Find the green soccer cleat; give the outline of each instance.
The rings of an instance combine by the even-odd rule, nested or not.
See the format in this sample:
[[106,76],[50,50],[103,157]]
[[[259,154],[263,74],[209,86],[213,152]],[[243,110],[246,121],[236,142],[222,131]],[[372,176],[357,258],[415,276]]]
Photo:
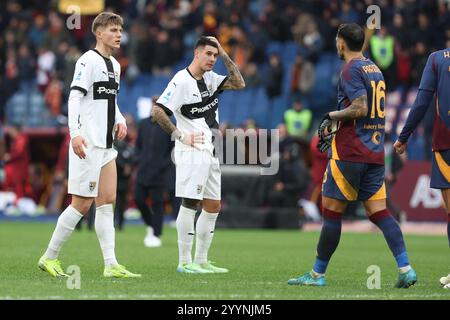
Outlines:
[[140,274],[136,274],[129,271],[123,266],[119,264],[118,265],[111,267],[105,267],[104,271],[103,276],[107,278],[135,278],[143,276]]
[[177,267],[176,271],[180,273],[184,273],[201,274],[213,273],[213,271],[205,269],[202,268],[199,264],[193,263],[184,263],[186,264],[181,264]]
[[48,259],[44,256],[42,256],[39,260],[38,265],[39,269],[48,273],[53,277],[69,277],[69,275],[64,272],[62,268],[58,259]]
[[408,288],[413,285],[417,282],[417,276],[414,270],[411,268],[410,270],[405,273],[399,274],[399,277],[397,282],[394,287],[397,288]]
[[312,286],[325,286],[325,277],[323,276],[317,277],[312,276],[311,272],[309,272],[297,278],[289,279],[288,282],[289,285]]
[[213,272],[211,273],[228,273],[229,271],[228,269],[215,266],[212,263],[214,262],[208,261],[207,263],[201,264],[200,265],[201,268],[205,270],[209,270]]

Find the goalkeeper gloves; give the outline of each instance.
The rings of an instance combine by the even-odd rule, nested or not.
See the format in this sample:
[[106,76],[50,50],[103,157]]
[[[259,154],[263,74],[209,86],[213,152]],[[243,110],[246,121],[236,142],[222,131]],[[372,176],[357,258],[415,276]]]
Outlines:
[[328,150],[330,148],[332,139],[333,139],[332,128],[332,120],[329,114],[330,113],[326,113],[319,125],[318,130],[319,141],[316,147],[320,152],[324,152]]

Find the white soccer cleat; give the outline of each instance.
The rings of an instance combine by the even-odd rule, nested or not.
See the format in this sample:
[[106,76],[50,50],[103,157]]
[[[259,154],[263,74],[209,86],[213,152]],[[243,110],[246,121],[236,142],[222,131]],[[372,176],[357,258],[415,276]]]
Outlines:
[[153,235],[147,235],[144,240],[144,243],[145,247],[159,247],[162,245],[162,241],[157,237]]
[[[441,285],[446,286],[450,284],[450,273],[449,275],[445,277],[441,277],[440,280]],[[450,286],[449,287],[450,289]]]
[[447,284],[442,288],[446,289],[450,289],[450,283]]

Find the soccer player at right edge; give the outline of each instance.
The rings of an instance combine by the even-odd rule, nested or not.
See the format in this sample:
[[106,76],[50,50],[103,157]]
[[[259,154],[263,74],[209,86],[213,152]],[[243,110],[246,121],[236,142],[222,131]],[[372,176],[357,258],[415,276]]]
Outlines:
[[[432,146],[432,169],[430,187],[436,189],[441,189],[447,215],[447,234],[450,247],[450,48],[431,53],[425,66],[415,101],[411,109],[404,127],[398,139],[394,145],[395,150],[401,155],[406,149],[408,139],[423,118],[434,97],[435,101],[435,116],[433,129]],[[440,278],[440,282],[446,289],[450,289],[450,274],[446,275],[448,276]]]
[[[410,265],[402,233],[398,223],[386,209],[386,193],[384,181],[384,153],[385,115],[384,111],[385,97],[385,84],[383,76],[378,67],[363,55],[364,31],[358,24],[342,24],[337,31],[336,45],[339,58],[345,61],[338,84],[338,111],[327,113],[319,126],[319,140],[318,148],[323,152],[331,147],[329,154],[329,162],[322,185],[323,224],[317,248],[317,254],[312,271],[288,281],[289,285],[302,285],[325,286],[325,273],[330,260],[340,241],[342,216],[349,201],[363,201],[369,220],[380,228],[395,259],[399,270],[399,277],[395,287],[405,289],[417,282],[417,277]],[[332,121],[339,121],[341,125],[333,136],[330,132]]]

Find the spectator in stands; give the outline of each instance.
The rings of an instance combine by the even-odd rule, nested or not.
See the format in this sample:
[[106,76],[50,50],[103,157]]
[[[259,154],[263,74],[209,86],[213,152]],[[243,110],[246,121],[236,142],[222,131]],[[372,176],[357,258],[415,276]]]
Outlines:
[[351,23],[351,22],[355,23],[359,23],[359,17],[358,12],[354,10],[351,1],[347,0],[342,2],[341,12],[339,17],[341,21],[345,21],[347,23]]
[[49,50],[54,53],[58,50],[58,45],[63,42],[70,42],[71,38],[69,33],[61,16],[58,15],[56,11],[51,11],[48,15],[48,26],[44,35],[43,46]]
[[283,69],[279,55],[276,53],[272,53],[269,60],[269,68],[266,77],[266,92],[269,99],[272,99],[279,96],[282,92]]
[[316,62],[320,53],[324,47],[323,38],[319,31],[316,21],[312,15],[303,13],[298,16],[295,24],[292,29],[292,32],[295,40],[299,46],[299,53],[305,58],[314,62]]
[[23,132],[21,126],[13,126],[8,128],[7,132],[11,140],[9,150],[5,155],[5,170],[6,178],[4,188],[7,190],[13,191],[16,195],[17,199],[30,195],[30,187],[28,179],[28,171],[30,160],[29,149],[28,151],[29,143],[28,136]]
[[53,71],[55,67],[56,57],[55,53],[45,46],[41,46],[43,47],[38,48],[38,55],[37,64],[38,68],[37,73],[37,81],[38,87],[41,92],[44,92],[51,81]]
[[420,81],[422,74],[422,72],[426,64],[427,60],[427,50],[426,46],[424,42],[416,42],[413,48],[411,49],[413,50],[411,59],[411,63],[413,67],[411,73],[411,82],[413,86],[419,86]]
[[256,63],[263,63],[266,58],[265,53],[265,49],[269,41],[267,33],[264,32],[259,24],[254,21],[251,25],[249,34],[248,35],[248,40],[251,45],[253,49],[253,53],[252,60]]
[[297,99],[308,94],[311,90],[315,84],[315,69],[313,64],[309,61],[304,59],[301,55],[297,55],[291,73],[292,74],[290,87],[292,95]]
[[[137,169],[135,189],[135,200],[144,221],[147,227],[147,234],[144,240],[145,247],[159,247],[162,243],[160,239],[162,232],[164,209],[164,195],[169,189],[173,189],[175,174],[174,176],[175,167],[171,159],[171,152],[174,146],[174,143],[171,138],[157,123],[153,122],[151,116],[142,120],[139,124],[136,142],[136,149]],[[151,208],[147,205],[147,197],[150,195],[152,203]],[[152,103],[155,104],[158,97],[152,97]]]
[[299,100],[295,100],[292,107],[284,113],[284,121],[286,125],[287,131],[290,136],[300,137],[307,139],[312,120],[312,113],[309,109],[305,109],[302,102]]
[[30,92],[33,88],[35,76],[36,68],[36,63],[34,59],[31,54],[30,49],[27,43],[23,43],[19,46],[18,55],[17,65],[18,71],[18,77],[21,84],[22,89],[26,92]]
[[394,88],[395,74],[394,52],[395,46],[395,40],[393,36],[388,33],[386,26],[382,25],[376,34],[371,37],[369,41],[370,48],[370,52],[371,56],[376,64],[380,69],[383,73],[386,82],[387,88]]
[[246,83],[246,87],[251,88],[258,87],[260,86],[262,82],[259,71],[258,72],[258,67],[256,63],[250,62],[244,68],[242,74]]
[[213,2],[215,1],[207,1],[204,5],[203,12],[203,32],[206,34],[212,35],[216,35],[218,26],[217,8],[215,3]]
[[80,50],[74,45],[70,45],[68,50],[66,54],[64,56],[64,64],[62,78],[64,84],[64,88],[63,90],[65,99],[66,98],[68,98],[70,91],[70,86],[73,76],[75,69],[76,61],[80,58],[81,54]]
[[50,110],[51,114],[55,117],[59,115],[61,112],[62,101],[63,95],[63,86],[61,82],[58,78],[54,77],[52,77],[47,87],[46,87],[44,95],[45,101]]
[[43,14],[39,14],[34,17],[33,23],[28,33],[28,38],[31,42],[32,45],[36,48],[42,46],[44,38],[46,25],[46,19],[44,15]]
[[153,36],[151,32],[155,33],[158,31],[154,28],[150,29],[146,29],[146,25],[143,23],[137,22],[132,25],[130,32],[130,45],[129,54],[131,58],[132,63],[137,66],[139,72],[145,72],[149,73],[152,72],[154,52],[154,43]]
[[169,76],[171,72],[171,68],[170,67],[173,62],[174,58],[173,54],[175,50],[171,45],[169,37],[169,33],[165,30],[160,30],[157,35],[157,39],[154,45],[153,60],[154,65],[153,68],[153,73],[156,75],[162,75]]
[[436,37],[439,33],[439,31],[434,24],[431,24],[429,18],[427,14],[423,12],[419,12],[417,15],[417,23],[414,29],[414,32],[411,33],[414,38],[415,42],[422,42],[429,51],[435,51],[439,41]]

